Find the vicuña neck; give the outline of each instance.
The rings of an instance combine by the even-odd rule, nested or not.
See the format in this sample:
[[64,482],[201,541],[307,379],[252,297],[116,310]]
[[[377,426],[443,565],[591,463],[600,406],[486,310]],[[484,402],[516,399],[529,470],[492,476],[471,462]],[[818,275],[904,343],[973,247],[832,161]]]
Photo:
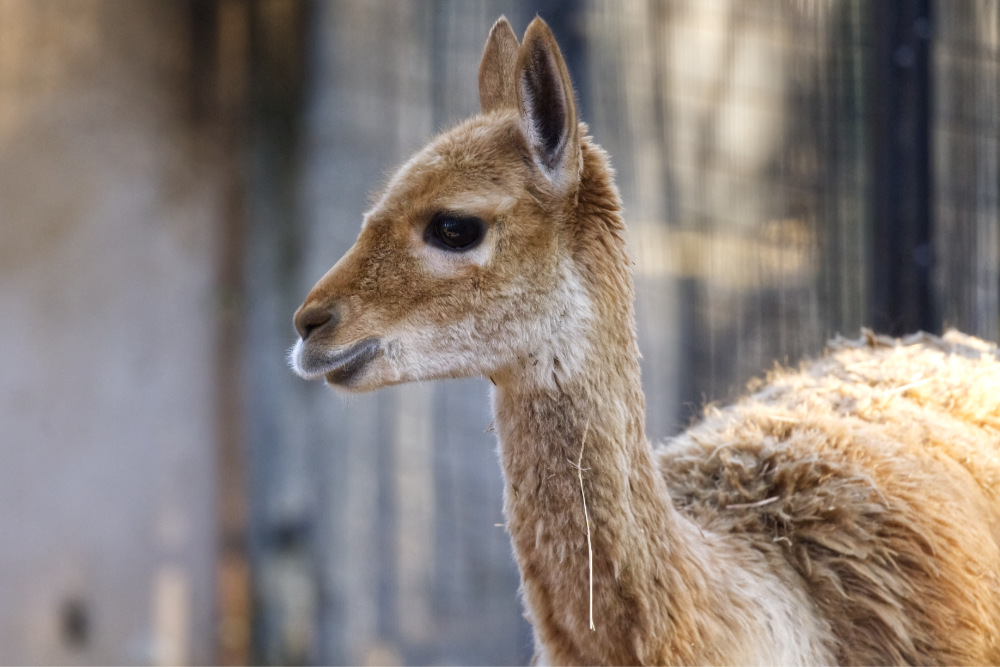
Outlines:
[[[669,504],[665,483],[655,468],[651,449],[643,433],[644,410],[636,361],[619,355],[622,367],[590,366],[586,374],[560,380],[555,390],[546,386],[525,386],[499,381],[495,395],[496,422],[500,438],[500,454],[505,477],[505,511],[523,581],[524,592],[537,633],[548,647],[563,647],[566,654],[546,656],[555,663],[643,663],[664,660],[657,647],[641,645],[650,628],[663,628],[668,614],[668,597],[685,606],[700,598],[698,560],[687,555],[691,529]],[[676,627],[676,637],[692,636],[692,628]],[[649,596],[653,589],[669,590],[668,596]]]
[[[502,466],[505,477],[505,511],[523,582],[523,590],[537,634],[551,651],[564,650],[564,654],[544,656],[555,663],[638,663],[694,658],[682,645],[665,654],[659,633],[671,626],[671,643],[682,644],[700,632],[685,615],[670,612],[669,606],[697,604],[705,594],[705,571],[693,550],[699,549],[698,531],[670,505],[665,482],[654,465],[652,449],[644,434],[645,405],[641,387],[632,305],[632,287],[624,251],[623,229],[614,187],[588,187],[585,181],[580,200],[580,223],[581,248],[610,248],[607,243],[593,244],[582,238],[589,233],[614,234],[622,257],[603,257],[603,262],[619,263],[612,271],[600,266],[582,278],[591,296],[592,318],[585,340],[575,340],[577,361],[573,369],[544,360],[554,380],[529,371],[498,375],[494,400]],[[588,161],[603,157],[593,149],[584,151],[586,182]],[[587,201],[587,193],[602,193],[603,201]],[[600,257],[576,265],[591,266]],[[558,343],[548,354],[559,356]]]

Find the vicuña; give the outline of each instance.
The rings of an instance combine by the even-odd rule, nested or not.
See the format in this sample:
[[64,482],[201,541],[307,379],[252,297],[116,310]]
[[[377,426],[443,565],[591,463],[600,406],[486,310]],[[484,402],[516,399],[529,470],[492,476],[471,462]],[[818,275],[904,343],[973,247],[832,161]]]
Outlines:
[[1000,664],[1000,354],[994,345],[959,334],[889,339],[866,332],[859,341],[834,340],[823,357],[796,370],[775,370],[744,399],[723,410],[709,409],[702,422],[655,448],[647,441],[633,309],[633,288],[621,204],[607,157],[579,122],[567,67],[549,28],[536,17],[520,42],[503,17],[490,32],[478,73],[481,113],[436,137],[396,172],[367,213],[357,242],[312,289],[293,319],[300,338],[290,356],[296,373],[355,393],[409,381],[474,376],[491,378],[508,528],[521,575],[523,600],[536,637],[536,661],[563,664]]

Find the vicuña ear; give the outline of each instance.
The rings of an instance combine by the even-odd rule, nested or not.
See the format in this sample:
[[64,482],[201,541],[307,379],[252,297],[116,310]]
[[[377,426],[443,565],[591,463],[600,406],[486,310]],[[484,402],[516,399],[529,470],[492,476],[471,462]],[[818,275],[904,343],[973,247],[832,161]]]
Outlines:
[[555,39],[546,23],[541,18],[535,18],[528,27],[516,62],[517,100],[524,134],[528,140],[535,162],[551,181],[558,186],[567,185],[569,178],[579,175],[579,148],[578,127],[573,89],[565,63]]
[[515,33],[506,18],[502,16],[495,23],[488,38],[480,64],[478,77],[481,108],[483,113],[503,108],[515,109],[517,105],[515,86],[515,66],[519,49],[519,43]]

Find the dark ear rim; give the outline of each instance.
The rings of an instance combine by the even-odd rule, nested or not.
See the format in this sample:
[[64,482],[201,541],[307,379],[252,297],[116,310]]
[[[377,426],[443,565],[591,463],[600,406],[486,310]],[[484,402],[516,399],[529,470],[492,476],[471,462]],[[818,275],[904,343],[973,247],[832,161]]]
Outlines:
[[552,181],[561,181],[575,165],[578,151],[578,125],[574,92],[566,64],[552,32],[540,17],[536,17],[527,28],[517,59],[516,70],[516,97],[522,123],[522,131],[527,139],[535,162]]
[[517,37],[505,16],[500,16],[492,27],[485,46],[478,72],[478,81],[480,102],[482,114],[498,109],[515,109],[517,105],[515,74],[515,68],[520,45]]

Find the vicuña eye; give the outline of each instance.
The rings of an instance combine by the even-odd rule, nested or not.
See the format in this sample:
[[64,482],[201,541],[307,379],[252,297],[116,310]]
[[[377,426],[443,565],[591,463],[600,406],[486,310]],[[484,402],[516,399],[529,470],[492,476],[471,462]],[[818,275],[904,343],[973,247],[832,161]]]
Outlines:
[[485,235],[486,227],[485,223],[477,217],[459,215],[447,213],[441,213],[433,217],[425,232],[425,241],[432,243],[447,250],[463,251],[471,249],[479,243]]

